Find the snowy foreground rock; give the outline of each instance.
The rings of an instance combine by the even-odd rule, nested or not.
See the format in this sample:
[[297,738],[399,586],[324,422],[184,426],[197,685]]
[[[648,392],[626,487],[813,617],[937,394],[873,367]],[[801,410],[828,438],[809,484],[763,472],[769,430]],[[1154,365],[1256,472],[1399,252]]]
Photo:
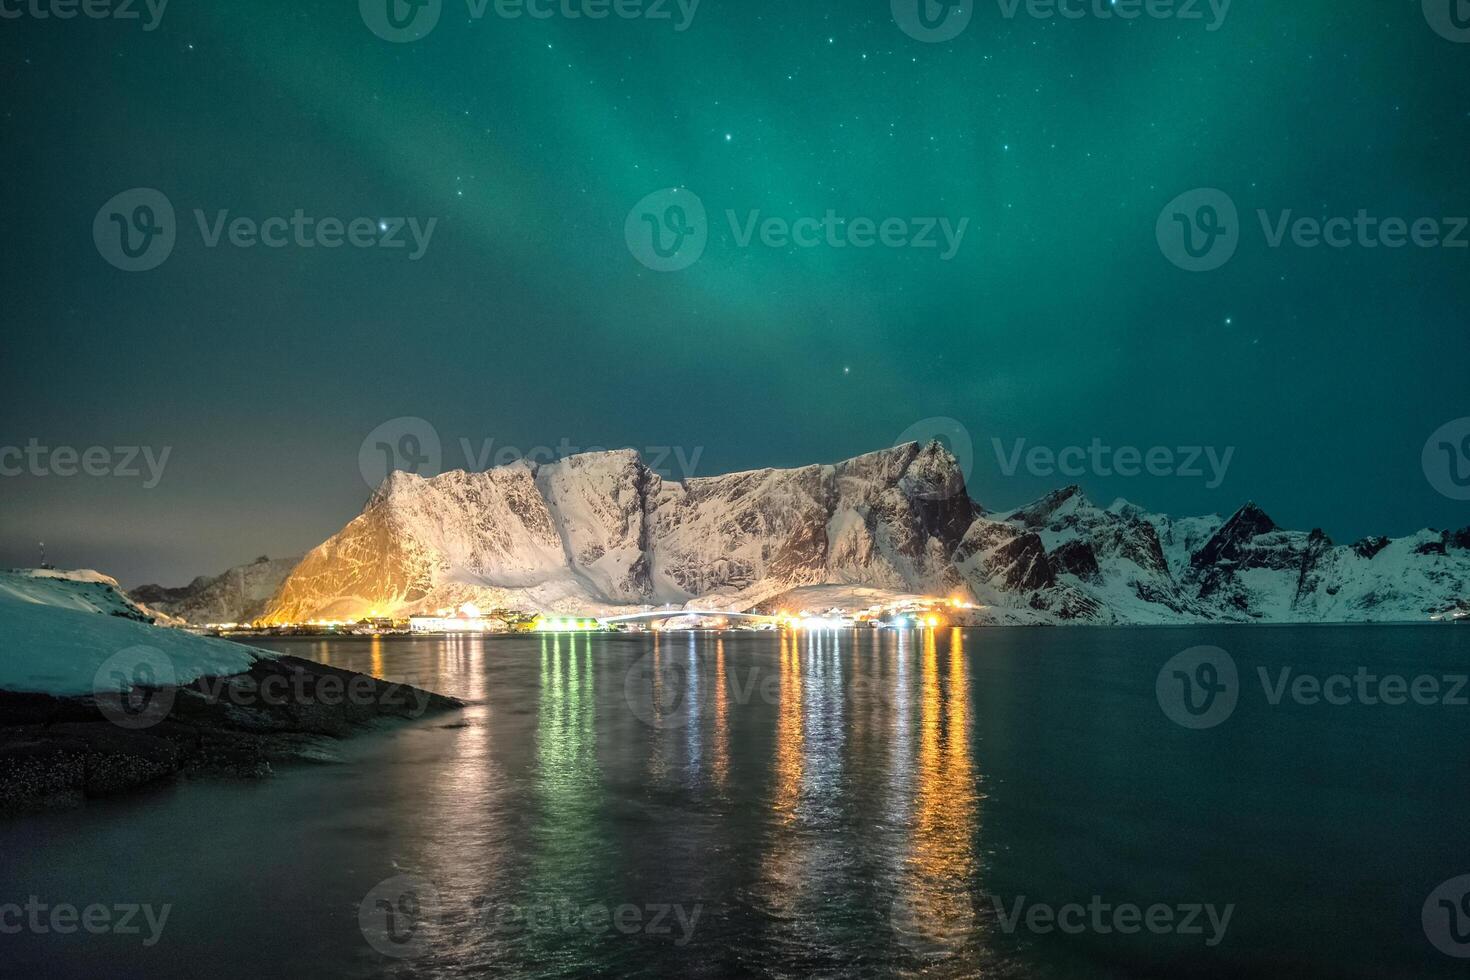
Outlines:
[[383,718],[412,718],[461,706],[459,701],[311,662],[151,625],[148,613],[121,593],[114,581],[96,572],[0,571],[0,811],[64,804],[190,774],[268,775],[272,763],[319,756],[324,739],[347,736]]
[[1100,509],[1072,486],[1014,511],[990,512],[970,499],[959,464],[941,445],[906,444],[835,464],[753,471],[676,482],[660,478],[631,450],[575,455],[546,465],[520,462],[478,473],[454,471],[430,478],[395,471],[378,489],[359,516],[300,561],[267,604],[262,619],[274,623],[427,612],[463,604],[573,613],[668,605],[736,610],[771,609],[820,587],[846,586],[889,594],[960,595],[979,604],[978,624],[1162,624],[1212,622],[1413,622],[1461,618],[1470,612],[1470,529],[1336,545],[1322,533],[1281,530],[1253,503],[1229,517],[1169,518],[1121,501]]

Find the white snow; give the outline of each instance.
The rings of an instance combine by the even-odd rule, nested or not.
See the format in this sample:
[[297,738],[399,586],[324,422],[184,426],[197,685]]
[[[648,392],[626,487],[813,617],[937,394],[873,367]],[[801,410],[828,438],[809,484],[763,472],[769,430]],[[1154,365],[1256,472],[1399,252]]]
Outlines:
[[136,603],[146,603],[146,608],[162,622],[201,625],[248,622],[257,617],[288,575],[302,559],[299,555],[294,557],[271,559],[263,557],[249,563],[238,565],[214,576],[200,576],[181,588],[168,588],[156,585],[144,585],[128,590],[129,597]]
[[99,690],[117,689],[114,671],[99,673],[110,658],[124,655],[112,664],[126,666],[141,646],[159,652],[173,666],[173,682],[185,684],[204,676],[233,675],[247,670],[256,659],[274,655],[230,642],[151,625],[129,616],[139,615],[139,608],[122,595],[113,579],[92,571],[13,570],[0,572],[0,690],[70,696],[92,694]]
[[1198,569],[1192,562],[1227,523],[1218,516],[1171,518],[1121,500],[1099,509],[1076,487],[1063,488],[1025,507],[983,515],[966,497],[958,463],[939,447],[907,444],[834,464],[749,471],[677,482],[652,474],[632,450],[584,454],[541,465],[517,463],[480,473],[451,472],[427,479],[396,473],[383,483],[362,514],[304,558],[269,604],[268,621],[285,622],[429,611],[463,604],[581,615],[671,604],[746,610],[798,587],[838,585],[935,596],[969,592],[992,609],[997,621],[1111,623],[1423,621],[1470,608],[1470,549],[1447,542],[1448,555],[1437,555],[1438,531],[1394,541],[1371,560],[1305,532],[1272,529],[1240,541],[1260,516],[1232,525],[1227,551],[1241,560]]

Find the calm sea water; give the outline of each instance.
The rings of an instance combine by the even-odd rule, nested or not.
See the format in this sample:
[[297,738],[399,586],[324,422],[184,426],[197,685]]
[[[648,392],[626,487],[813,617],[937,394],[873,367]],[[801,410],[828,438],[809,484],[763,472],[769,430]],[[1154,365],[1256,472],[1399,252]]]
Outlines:
[[[0,934],[0,975],[57,977],[468,976],[844,976],[1147,977],[1277,975],[1352,977],[1465,976],[1466,965],[1432,946],[1421,912],[1436,887],[1470,869],[1470,706],[1270,702],[1256,668],[1326,677],[1336,673],[1443,677],[1470,672],[1470,631],[1462,628],[973,629],[922,633],[700,634],[281,640],[271,648],[470,699],[473,707],[334,746],[334,758],[257,783],[200,781],[63,812],[0,822],[0,901],[170,906],[153,946],[140,935]],[[1179,652],[1204,643],[1228,650],[1240,672],[1238,705],[1217,727],[1195,731],[1170,721],[1155,692],[1160,669]]]

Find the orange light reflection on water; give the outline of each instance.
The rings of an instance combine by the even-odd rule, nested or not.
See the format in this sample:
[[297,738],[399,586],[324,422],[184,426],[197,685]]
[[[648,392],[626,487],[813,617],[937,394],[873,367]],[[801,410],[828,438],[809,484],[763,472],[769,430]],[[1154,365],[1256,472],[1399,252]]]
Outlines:
[[909,853],[895,906],[894,923],[909,944],[926,952],[955,951],[973,934],[976,922],[972,898],[976,865],[974,844],[980,807],[970,749],[968,685],[963,632],[957,628],[951,630],[946,669],[942,678],[935,631],[925,632],[920,662],[920,699],[917,783]]
[[801,654],[797,636],[783,632],[780,636],[779,664],[780,698],[777,720],[773,807],[784,823],[794,819],[800,796],[804,765],[805,733],[804,728]]
[[714,740],[712,766],[714,780],[721,789],[727,788],[729,774],[729,751],[728,696],[724,638],[717,638],[715,660],[714,721]]

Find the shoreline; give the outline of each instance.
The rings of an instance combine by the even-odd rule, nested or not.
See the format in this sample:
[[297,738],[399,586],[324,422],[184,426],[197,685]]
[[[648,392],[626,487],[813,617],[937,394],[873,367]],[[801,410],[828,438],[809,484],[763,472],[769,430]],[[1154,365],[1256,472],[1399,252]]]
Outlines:
[[[1248,621],[1230,620],[1189,622],[1099,624],[1091,622],[946,624],[936,628],[942,630],[959,629],[980,631],[1003,630],[1046,631],[1130,630],[1228,628],[1262,629],[1281,628],[1441,627],[1470,624],[1470,615],[1431,620]],[[371,633],[339,632],[309,633],[258,633],[228,632],[202,634],[236,642],[254,639],[285,641],[431,639],[441,637],[501,639],[548,636],[638,637],[652,633],[716,633],[724,635],[761,635],[791,631],[771,630],[700,628],[679,628],[653,631],[579,630],[535,632],[513,631],[445,631],[430,633],[416,633],[405,631]],[[839,629],[812,629],[793,632],[852,632],[878,634],[901,632],[921,632],[925,630],[866,629],[862,626],[846,626]]]
[[288,655],[260,659],[242,674],[201,677],[186,685],[134,689],[126,695],[61,696],[0,690],[0,816],[83,805],[88,800],[195,777],[264,778],[273,774],[274,766],[307,762],[323,742],[365,734],[388,723],[408,721],[459,710],[465,701]]

